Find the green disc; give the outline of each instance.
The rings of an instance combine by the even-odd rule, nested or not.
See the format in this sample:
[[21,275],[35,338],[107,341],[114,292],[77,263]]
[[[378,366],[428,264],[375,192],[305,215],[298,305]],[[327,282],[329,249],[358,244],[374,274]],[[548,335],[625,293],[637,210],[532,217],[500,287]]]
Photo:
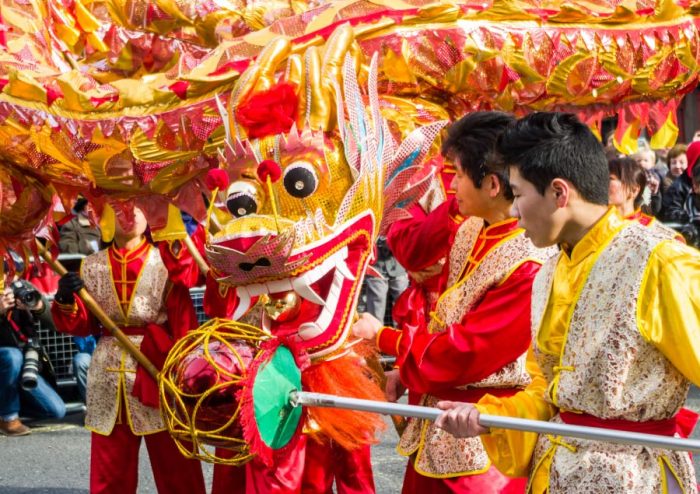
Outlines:
[[267,446],[273,449],[279,449],[285,446],[293,437],[301,417],[302,408],[290,406],[289,399],[290,392],[301,389],[301,373],[294,360],[292,353],[285,346],[280,346],[274,353],[270,361],[262,365],[255,379],[253,387],[253,401],[255,418],[261,438]]

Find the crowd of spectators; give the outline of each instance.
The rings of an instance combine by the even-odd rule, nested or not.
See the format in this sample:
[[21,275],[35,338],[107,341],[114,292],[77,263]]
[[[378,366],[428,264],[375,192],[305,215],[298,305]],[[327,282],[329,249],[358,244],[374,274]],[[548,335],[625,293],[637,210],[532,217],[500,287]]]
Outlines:
[[[689,144],[679,143],[669,149],[652,150],[645,139],[640,139],[638,152],[630,156],[644,172],[646,176],[646,186],[642,188],[641,211],[655,218],[680,232],[690,246],[700,247],[700,166],[696,166],[700,157],[700,131],[697,131]],[[613,147],[611,134],[607,141],[607,150],[609,159],[626,157]]]

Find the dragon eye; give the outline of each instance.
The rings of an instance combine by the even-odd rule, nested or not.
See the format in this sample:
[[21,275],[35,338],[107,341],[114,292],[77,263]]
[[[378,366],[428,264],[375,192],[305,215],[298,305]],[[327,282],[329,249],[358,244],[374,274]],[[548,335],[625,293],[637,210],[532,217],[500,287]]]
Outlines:
[[284,171],[283,183],[286,190],[291,196],[298,198],[304,198],[309,196],[316,191],[318,184],[318,179],[317,174],[313,166],[306,162],[299,161],[291,164]]
[[237,218],[257,213],[260,207],[261,203],[260,197],[257,188],[252,184],[242,181],[232,183],[228,190],[228,196],[226,202],[227,209]]

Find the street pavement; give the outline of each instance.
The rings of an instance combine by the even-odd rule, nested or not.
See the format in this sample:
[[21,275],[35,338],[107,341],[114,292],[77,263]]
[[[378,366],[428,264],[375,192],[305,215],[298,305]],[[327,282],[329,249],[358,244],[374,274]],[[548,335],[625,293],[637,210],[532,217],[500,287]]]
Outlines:
[[[82,413],[68,415],[63,421],[47,421],[30,423],[34,432],[29,436],[13,438],[0,436],[0,494],[71,494],[88,493],[89,467],[89,434],[82,426]],[[373,448],[373,464],[377,492],[381,494],[400,494],[405,460],[395,452],[397,436],[389,424],[380,444]],[[142,447],[140,458],[140,474],[139,493],[156,493],[155,487],[148,463],[146,449]],[[700,413],[700,391],[693,386],[686,406]],[[212,465],[203,464],[207,482],[211,481]],[[700,455],[695,455],[695,469],[700,471]],[[693,438],[700,438],[700,427],[694,431]]]

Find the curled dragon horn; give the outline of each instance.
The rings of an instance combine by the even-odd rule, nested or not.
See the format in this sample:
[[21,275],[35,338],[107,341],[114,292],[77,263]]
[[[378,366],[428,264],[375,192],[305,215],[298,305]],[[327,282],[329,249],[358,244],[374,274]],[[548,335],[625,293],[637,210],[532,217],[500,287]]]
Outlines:
[[322,55],[320,48],[312,47],[308,48],[304,59],[305,91],[302,91],[304,104],[301,108],[299,126],[307,124],[311,129],[329,131],[335,128],[339,102],[336,88],[341,84],[345,57],[349,54],[353,57],[355,65],[359,65],[359,53],[356,49],[354,30],[349,24],[340,27],[334,31],[326,43]]

